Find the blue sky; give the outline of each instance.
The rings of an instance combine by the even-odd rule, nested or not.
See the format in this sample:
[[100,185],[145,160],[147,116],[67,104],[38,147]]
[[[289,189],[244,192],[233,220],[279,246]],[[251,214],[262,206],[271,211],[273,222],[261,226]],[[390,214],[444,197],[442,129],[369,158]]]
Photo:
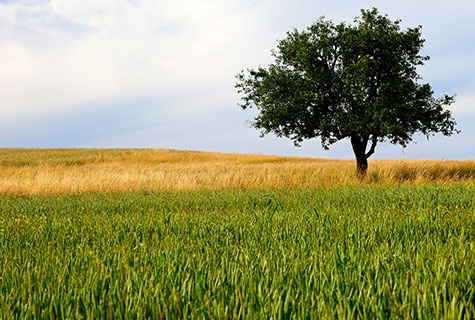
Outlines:
[[239,97],[234,88],[236,74],[243,69],[271,63],[270,50],[293,28],[303,29],[322,15],[336,22],[352,21],[361,8],[375,7],[393,19],[401,18],[403,27],[423,26],[423,36],[426,40],[423,53],[432,57],[420,71],[424,82],[430,83],[438,95],[457,93],[457,101],[451,108],[462,133],[451,137],[437,135],[428,140],[420,136],[405,149],[389,144],[379,145],[373,158],[475,159],[475,2],[467,0],[439,1],[404,1],[239,0],[18,0],[0,0],[0,147],[139,147],[306,156],[353,159],[349,141],[338,142],[328,152],[322,149],[318,140],[306,141],[301,148],[294,147],[291,141],[270,136],[263,138],[246,123],[255,116],[254,111],[242,111],[237,105]]

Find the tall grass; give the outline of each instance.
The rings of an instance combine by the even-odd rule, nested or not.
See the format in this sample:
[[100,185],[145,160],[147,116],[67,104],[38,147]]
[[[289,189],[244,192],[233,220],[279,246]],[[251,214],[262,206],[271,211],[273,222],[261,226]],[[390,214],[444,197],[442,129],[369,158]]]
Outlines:
[[366,179],[356,179],[353,161],[163,150],[99,149],[0,149],[0,319],[17,318],[200,318],[305,318],[316,319],[339,318],[475,319],[475,161],[372,160]]
[[364,186],[360,187],[342,186],[313,189],[230,190],[147,193],[124,193],[42,196],[0,196],[0,318],[282,318],[343,319],[366,318],[472,319],[475,314],[475,188],[473,184],[386,187]]
[[103,192],[211,190],[261,188],[309,188],[340,185],[345,186],[444,183],[462,182],[467,183],[475,182],[475,161],[399,160],[378,160],[370,162],[368,176],[363,180],[355,178],[355,165],[353,161],[237,154],[228,154],[166,150],[110,150],[84,149],[73,150],[1,149],[0,154],[0,194],[50,194],[96,192]]

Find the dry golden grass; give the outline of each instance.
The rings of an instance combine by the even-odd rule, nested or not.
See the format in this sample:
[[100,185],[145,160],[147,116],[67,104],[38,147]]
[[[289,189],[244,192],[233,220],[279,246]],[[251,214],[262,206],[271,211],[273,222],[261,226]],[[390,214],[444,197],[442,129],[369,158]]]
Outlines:
[[336,185],[393,184],[414,184],[464,182],[471,183],[475,182],[475,161],[399,160],[382,160],[370,161],[367,177],[363,180],[356,179],[354,161],[241,154],[230,154],[168,150],[112,149],[0,149],[0,193],[17,194],[42,194],[123,191],[168,191],[214,189],[269,188],[303,188]]

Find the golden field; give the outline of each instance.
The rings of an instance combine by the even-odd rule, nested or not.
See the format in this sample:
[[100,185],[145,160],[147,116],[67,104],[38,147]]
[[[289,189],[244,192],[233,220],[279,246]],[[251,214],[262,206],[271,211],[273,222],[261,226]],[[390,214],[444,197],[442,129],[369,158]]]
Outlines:
[[359,179],[355,176],[355,161],[296,157],[288,157],[242,154],[232,154],[169,150],[141,149],[0,149],[0,194],[46,194],[100,192],[146,191],[171,191],[213,189],[274,188],[306,188],[337,185],[400,184],[450,183],[454,182],[475,183],[475,160],[457,161],[417,160],[370,160],[367,178]]

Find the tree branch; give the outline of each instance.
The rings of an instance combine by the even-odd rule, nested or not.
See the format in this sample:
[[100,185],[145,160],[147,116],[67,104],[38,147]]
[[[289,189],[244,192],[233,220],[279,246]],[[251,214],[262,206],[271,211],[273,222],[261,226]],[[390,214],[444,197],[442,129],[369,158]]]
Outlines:
[[372,144],[370,149],[366,154],[366,158],[372,157],[371,156],[375,151],[375,150],[377,143],[377,137],[378,136],[374,135],[372,137]]
[[338,140],[340,140],[350,137],[350,134],[339,134],[341,135],[337,135],[336,138]]
[[335,49],[335,55],[332,63],[331,64],[331,69],[329,70],[334,71],[335,71],[335,67],[337,62],[338,62],[339,55],[337,53]]

